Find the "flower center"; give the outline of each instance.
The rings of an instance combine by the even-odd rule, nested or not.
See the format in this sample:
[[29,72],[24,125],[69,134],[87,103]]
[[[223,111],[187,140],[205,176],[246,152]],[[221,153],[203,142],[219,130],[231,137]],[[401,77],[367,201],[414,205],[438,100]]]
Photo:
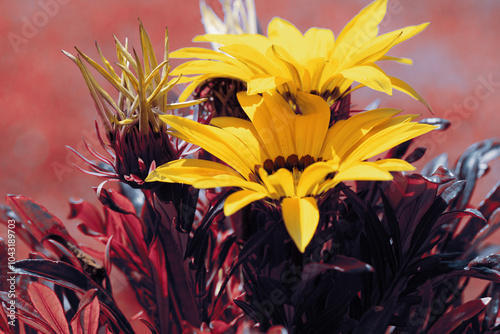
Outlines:
[[286,168],[291,172],[298,171],[302,172],[307,167],[317,161],[321,161],[321,158],[315,159],[309,155],[302,156],[299,160],[298,155],[294,154],[285,159],[283,156],[278,156],[273,162],[271,159],[267,159],[262,166],[270,176],[272,174],[281,168]]

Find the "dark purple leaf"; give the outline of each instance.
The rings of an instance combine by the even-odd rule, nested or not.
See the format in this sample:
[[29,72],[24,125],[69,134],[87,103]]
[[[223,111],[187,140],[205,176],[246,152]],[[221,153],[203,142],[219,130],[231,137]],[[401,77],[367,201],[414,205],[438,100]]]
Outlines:
[[398,265],[400,265],[403,257],[401,239],[401,234],[399,226],[399,222],[392,207],[383,191],[380,191],[380,196],[381,196],[384,208],[385,218],[391,234],[391,238],[394,250],[395,257]]
[[483,328],[486,330],[491,330],[495,325],[499,314],[500,308],[500,284],[496,283],[491,283],[487,288],[486,295],[492,298],[492,299],[486,308],[485,315],[483,322]]
[[425,153],[427,149],[424,147],[418,147],[404,159],[409,163],[413,163],[421,159]]
[[256,322],[259,323],[262,319],[262,315],[253,309],[250,304],[247,303],[236,299],[235,298],[234,302],[237,306],[241,308],[246,314]]
[[490,302],[491,298],[482,298],[482,299],[470,301],[449,311],[436,321],[436,322],[429,330],[426,334],[449,334],[453,332],[456,328],[460,326],[464,323],[469,320],[480,312],[483,311],[486,306]]
[[492,215],[494,211],[498,209],[500,206],[500,181],[499,181],[486,196],[485,200],[482,201],[479,206],[479,209],[486,219],[489,219],[490,215]]
[[416,226],[414,234],[412,236],[410,244],[410,248],[407,255],[409,258],[420,257],[424,253],[430,249],[429,244],[431,240],[436,236],[431,233],[433,231],[440,216],[446,209],[448,205],[444,200],[438,197],[431,206],[425,213],[420,220]]
[[361,273],[373,272],[374,271],[373,267],[357,259],[340,255],[336,255],[334,259],[331,263],[327,264],[321,263],[310,263],[306,264],[303,270],[304,279],[310,275],[315,276],[319,273],[328,270],[333,270],[346,273],[358,274]]
[[473,240],[469,243],[471,245],[464,255],[465,259],[472,251],[478,250],[476,249],[493,233],[500,227],[500,207],[489,216],[488,224],[481,228],[481,230],[476,233]]
[[396,304],[396,300],[392,299],[384,305],[379,305],[371,307],[368,311],[365,312],[361,318],[357,327],[353,334],[376,333],[385,333],[393,314]]
[[455,230],[454,233],[453,238],[447,246],[445,251],[451,252],[462,251],[464,258],[470,255],[476,249],[472,243],[473,239],[487,226],[487,221],[479,211],[474,209],[466,209],[458,212],[463,212],[457,216],[460,218],[469,216],[471,219],[456,222],[461,224],[451,224],[449,229]]
[[482,176],[487,168],[487,162],[499,156],[500,144],[497,140],[489,139],[474,144],[469,147],[459,159],[456,166],[455,171],[459,179],[468,181],[463,193],[457,203],[457,208],[460,209],[465,208],[470,199],[474,190],[477,179]]
[[239,266],[250,256],[255,252],[257,248],[261,247],[266,240],[272,235],[276,228],[278,224],[271,224],[263,228],[258,231],[247,241],[235,260],[234,260],[229,273],[226,276],[221,286],[220,291],[216,298],[214,302],[214,309],[223,293],[226,287],[229,280]]
[[401,159],[406,153],[408,149],[412,142],[412,140],[407,140],[409,141],[404,142],[401,144],[396,146],[389,150],[387,154],[384,157],[384,159],[392,158]]

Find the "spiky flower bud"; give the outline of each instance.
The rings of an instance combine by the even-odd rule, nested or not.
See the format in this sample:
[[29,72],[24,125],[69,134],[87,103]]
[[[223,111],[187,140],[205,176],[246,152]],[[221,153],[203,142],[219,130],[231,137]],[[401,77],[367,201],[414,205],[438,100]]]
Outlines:
[[[119,74],[104,55],[96,42],[96,47],[104,67],[99,64],[77,48],[77,56],[63,51],[79,68],[89,89],[99,115],[107,141],[100,140],[104,147],[112,155],[114,162],[98,154],[93,150],[89,151],[105,165],[90,164],[94,174],[108,178],[117,178],[135,187],[142,187],[149,172],[157,166],[193,153],[192,145],[183,142],[169,136],[166,132],[166,126],[159,120],[158,115],[168,114],[180,108],[190,107],[204,100],[196,100],[179,103],[169,103],[167,99],[168,92],[178,83],[180,76],[169,80],[170,66],[168,52],[168,28],[165,33],[164,53],[162,61],[158,62],[148,35],[141,22],[139,28],[141,45],[142,61],[135,50],[128,51],[127,40],[124,45],[115,37],[117,56],[116,64],[121,72]],[[119,92],[116,102],[101,86],[88,68],[93,68]],[[198,118],[195,111],[193,117]]]

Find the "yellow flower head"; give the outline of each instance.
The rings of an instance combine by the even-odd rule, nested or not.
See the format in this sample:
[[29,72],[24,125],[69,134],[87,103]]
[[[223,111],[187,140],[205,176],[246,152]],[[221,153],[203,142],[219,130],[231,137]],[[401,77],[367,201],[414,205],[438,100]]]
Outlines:
[[182,82],[192,81],[181,96],[181,100],[186,99],[201,82],[215,78],[228,78],[244,81],[247,85],[247,94],[252,95],[276,89],[286,97],[293,97],[297,91],[310,93],[321,96],[331,105],[350,91],[351,84],[358,81],[358,87],[365,86],[392,95],[393,88],[401,91],[419,100],[429,107],[419,94],[402,80],[387,75],[375,62],[382,60],[387,60],[411,64],[411,59],[393,57],[385,55],[392,47],[416,35],[426,28],[428,23],[404,28],[378,36],[378,26],[385,15],[388,0],[377,0],[365,8],[347,24],[336,39],[332,31],[327,29],[311,28],[304,35],[292,24],[280,18],[274,18],[268,25],[268,37],[257,34],[222,35],[210,34],[196,37],[193,41],[218,43],[222,45],[220,52],[208,49],[192,47],[173,52],[171,56],[177,58],[197,58],[201,59],[186,62],[174,70],[171,74],[196,75],[190,78],[183,77]]
[[300,251],[304,252],[315,232],[319,219],[316,197],[346,180],[392,180],[391,171],[406,171],[415,169],[408,162],[397,159],[387,159],[371,162],[367,160],[401,143],[432,130],[434,126],[412,122],[416,115],[394,116],[400,112],[394,109],[378,109],[360,113],[346,120],[339,121],[329,128],[330,108],[321,97],[297,91],[295,111],[279,93],[271,91],[258,96],[240,92],[237,97],[250,121],[231,117],[213,118],[211,125],[203,125],[187,119],[171,115],[160,116],[170,127],[171,134],[201,147],[232,167],[211,161],[188,159],[173,161],[159,167],[150,174],[146,181],[174,182],[192,184],[195,188],[238,187],[242,189],[227,197],[224,208],[225,215],[230,215],[254,201],[264,199],[281,207],[283,219],[288,232]]

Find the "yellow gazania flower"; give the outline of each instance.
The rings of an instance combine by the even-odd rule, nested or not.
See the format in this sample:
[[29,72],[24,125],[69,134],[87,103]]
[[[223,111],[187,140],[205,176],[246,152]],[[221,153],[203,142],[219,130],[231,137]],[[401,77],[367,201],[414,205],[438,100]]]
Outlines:
[[358,87],[365,86],[392,95],[392,88],[399,90],[422,102],[430,109],[428,105],[418,93],[402,80],[387,75],[375,62],[383,59],[408,64],[412,63],[410,59],[387,56],[386,53],[394,46],[416,35],[425,29],[429,23],[407,27],[378,36],[378,26],[385,15],[388,0],[377,0],[365,8],[347,24],[336,40],[332,31],[327,29],[311,28],[304,35],[292,24],[280,18],[274,18],[268,25],[268,37],[256,34],[223,35],[211,34],[195,37],[194,42],[211,42],[223,45],[220,49],[223,53],[208,49],[192,47],[180,49],[170,54],[174,58],[197,58],[201,59],[186,62],[173,70],[172,75],[197,75],[190,78],[183,77],[182,82],[192,81],[181,96],[181,100],[186,99],[200,83],[208,79],[219,78],[228,78],[244,81],[247,85],[247,93],[251,95],[277,88],[284,96],[300,91],[322,96],[330,105],[350,91],[350,87],[353,82],[361,83]]
[[328,104],[319,96],[298,92],[296,98],[296,112],[281,95],[275,92],[264,92],[262,96],[240,92],[237,97],[250,121],[231,117],[220,117],[212,119],[212,125],[203,125],[187,119],[170,115],[160,116],[170,127],[172,134],[186,141],[198,145],[233,168],[211,161],[188,159],[173,161],[159,167],[150,174],[146,181],[174,182],[192,184],[195,188],[236,187],[243,188],[227,197],[223,211],[228,216],[255,201],[263,199],[281,206],[282,214],[286,228],[299,250],[303,252],[311,240],[319,221],[319,213],[315,197],[336,186],[339,182],[347,180],[390,180],[393,176],[388,172],[414,170],[413,166],[405,161],[397,159],[387,159],[371,162],[365,161],[399,144],[431,130],[433,126],[411,122],[415,115],[393,117],[400,111],[393,109],[378,109],[360,113],[348,119],[336,122],[332,127],[328,128],[330,113]]

